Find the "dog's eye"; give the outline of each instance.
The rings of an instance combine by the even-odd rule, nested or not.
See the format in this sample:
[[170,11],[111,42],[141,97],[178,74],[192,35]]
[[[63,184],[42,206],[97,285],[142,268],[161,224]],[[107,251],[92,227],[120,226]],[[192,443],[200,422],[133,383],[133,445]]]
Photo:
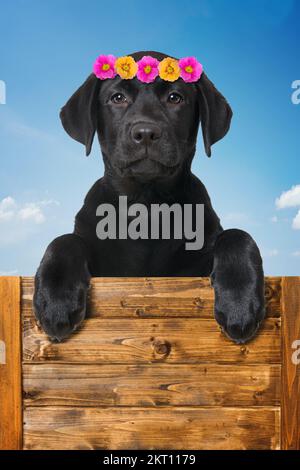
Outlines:
[[168,96],[168,102],[172,104],[178,104],[183,101],[183,97],[179,94],[174,92],[172,93]]
[[127,100],[125,96],[121,93],[116,93],[111,97],[111,101],[115,104],[122,104],[126,102],[127,102]]

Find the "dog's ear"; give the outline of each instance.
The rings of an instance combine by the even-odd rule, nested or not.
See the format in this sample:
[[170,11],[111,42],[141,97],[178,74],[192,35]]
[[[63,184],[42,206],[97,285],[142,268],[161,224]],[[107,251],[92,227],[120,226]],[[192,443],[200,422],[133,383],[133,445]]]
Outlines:
[[97,102],[97,93],[100,80],[98,80],[94,74],[91,74],[79,89],[74,93],[61,110],[60,115],[62,124],[65,130],[72,138],[86,146],[86,156],[90,154],[94,136],[97,126],[97,114],[96,110]]
[[198,83],[197,82],[199,101],[200,110],[199,110],[205,149],[207,156],[211,157],[211,146],[225,136],[229,130],[232,116],[232,111],[224,96],[216,89],[214,85],[207,77],[207,76],[203,73]]

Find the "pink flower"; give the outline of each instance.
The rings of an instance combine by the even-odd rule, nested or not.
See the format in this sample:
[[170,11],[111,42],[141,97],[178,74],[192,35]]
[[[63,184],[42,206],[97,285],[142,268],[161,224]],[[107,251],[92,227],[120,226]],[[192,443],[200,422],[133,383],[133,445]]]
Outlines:
[[201,77],[203,70],[203,66],[199,63],[195,57],[187,57],[179,60],[179,66],[181,71],[180,75],[182,79],[186,82],[196,82]]
[[93,67],[93,71],[97,78],[101,79],[101,80],[114,78],[116,76],[115,67],[115,63],[116,59],[115,56],[111,55],[100,55],[96,60],[94,63]]
[[137,74],[137,78],[141,81],[147,83],[153,82],[158,75],[158,69],[159,61],[156,59],[150,56],[143,56],[142,59],[137,62],[138,68]]

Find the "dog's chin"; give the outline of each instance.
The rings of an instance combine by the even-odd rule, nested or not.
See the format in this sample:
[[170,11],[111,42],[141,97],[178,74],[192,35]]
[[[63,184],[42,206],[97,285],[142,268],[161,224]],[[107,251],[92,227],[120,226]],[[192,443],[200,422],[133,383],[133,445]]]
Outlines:
[[175,164],[171,166],[163,164],[156,160],[148,157],[141,159],[130,163],[123,168],[117,167],[117,171],[120,176],[126,178],[133,178],[142,182],[152,181],[153,180],[169,178],[174,175],[178,172],[180,166],[179,164]]

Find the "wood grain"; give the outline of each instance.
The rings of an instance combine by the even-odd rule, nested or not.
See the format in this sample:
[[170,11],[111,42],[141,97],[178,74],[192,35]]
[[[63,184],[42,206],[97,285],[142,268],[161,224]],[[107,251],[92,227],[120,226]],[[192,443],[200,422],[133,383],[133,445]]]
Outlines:
[[22,427],[21,374],[21,344],[20,321],[20,279],[17,277],[0,277],[0,339],[5,350],[5,356],[0,367],[0,450],[17,450],[21,448],[22,444]]
[[[92,278],[88,304],[88,315],[93,318],[118,317],[149,317],[190,317],[213,318],[214,293],[209,278]],[[268,317],[280,317],[281,277],[271,277],[266,279],[265,291],[266,311]],[[22,312],[24,317],[33,317],[32,302],[34,283],[33,277],[22,277]]]
[[257,409],[233,408],[159,408],[78,408],[74,409],[61,407],[30,407],[25,410],[24,439],[24,449],[31,449],[142,449],[201,449],[279,449],[279,431],[280,425],[279,408],[261,408],[258,414]]
[[287,450],[300,450],[300,351],[300,339],[300,277],[283,278],[282,283],[282,316],[283,320],[282,339],[282,420],[281,426],[282,442],[282,449]]
[[194,449],[277,449],[281,447],[295,449],[300,447],[299,368],[291,363],[292,342],[300,337],[300,278],[266,278],[265,297],[268,317],[255,339],[246,345],[236,345],[224,336],[213,318],[214,293],[208,278],[92,278],[88,304],[88,318],[77,333],[64,343],[51,343],[36,324],[32,310],[33,278],[22,278],[23,356],[24,449]]
[[23,362],[58,361],[74,363],[116,363],[131,364],[155,362],[178,363],[197,363],[202,362],[225,363],[280,363],[280,319],[269,319],[265,321],[258,335],[250,342],[245,345],[236,345],[223,334],[214,320],[185,318],[128,319],[113,318],[109,319],[90,319],[85,321],[80,329],[70,340],[60,343],[52,343],[32,319],[25,319],[23,327]]
[[84,406],[205,406],[273,406],[280,405],[280,365],[243,366],[233,365],[229,367],[225,365],[176,365],[162,364],[140,365],[91,365],[69,364],[25,364],[23,368],[23,394],[25,406],[58,406],[62,405],[75,407]]

